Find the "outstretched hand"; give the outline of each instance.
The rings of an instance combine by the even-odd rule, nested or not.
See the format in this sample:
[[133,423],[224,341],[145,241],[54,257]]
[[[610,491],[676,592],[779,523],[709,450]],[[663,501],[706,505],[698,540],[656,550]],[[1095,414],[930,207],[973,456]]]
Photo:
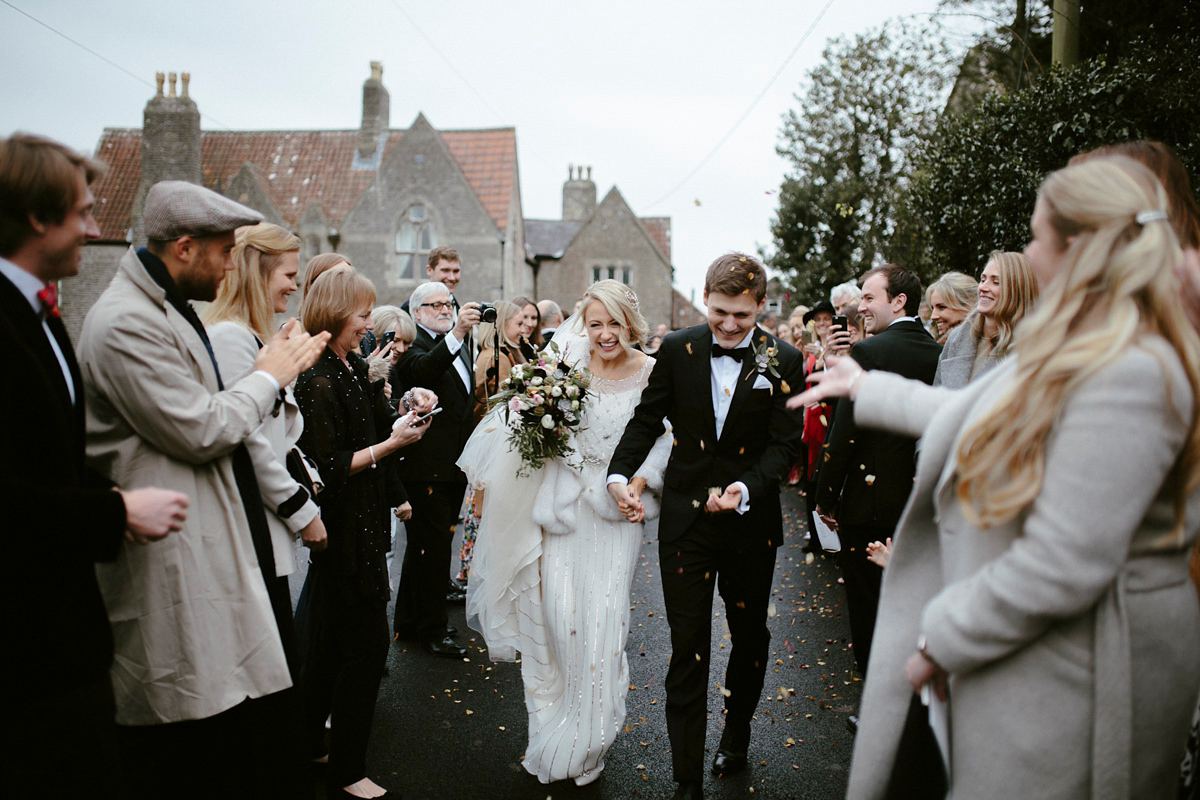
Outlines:
[[291,318],[280,330],[265,347],[260,350],[254,365],[255,370],[265,371],[274,377],[281,387],[289,385],[300,374],[313,366],[324,350],[330,338],[329,332],[322,332],[314,336],[304,332],[296,318]]
[[826,358],[826,370],[814,373],[807,378],[811,386],[807,390],[788,399],[787,407],[794,410],[806,406],[811,406],[827,398],[848,396],[853,398],[859,380],[866,372],[851,356],[837,357],[829,354]]

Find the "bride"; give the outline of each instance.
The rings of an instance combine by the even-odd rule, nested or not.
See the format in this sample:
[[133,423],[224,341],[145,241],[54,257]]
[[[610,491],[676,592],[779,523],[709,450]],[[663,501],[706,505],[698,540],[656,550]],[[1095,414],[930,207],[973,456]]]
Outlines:
[[[633,347],[648,331],[634,293],[620,281],[602,280],[589,287],[580,308],[553,338],[568,363],[590,369],[592,380],[571,456],[550,461],[530,477],[516,478],[521,458],[507,446],[508,427],[499,407],[487,415],[469,440],[458,463],[476,490],[484,490],[483,510],[466,605],[468,623],[483,634],[493,660],[515,660],[519,650],[530,734],[523,767],[544,783],[570,778],[582,786],[596,779],[625,717],[628,670],[625,648],[630,612],[628,598],[642,540],[642,513],[614,507],[606,489],[607,465],[647,382],[655,360]],[[659,490],[672,439],[666,432],[630,483],[639,496],[643,489]],[[648,495],[644,500],[646,518],[658,514],[657,503]]]

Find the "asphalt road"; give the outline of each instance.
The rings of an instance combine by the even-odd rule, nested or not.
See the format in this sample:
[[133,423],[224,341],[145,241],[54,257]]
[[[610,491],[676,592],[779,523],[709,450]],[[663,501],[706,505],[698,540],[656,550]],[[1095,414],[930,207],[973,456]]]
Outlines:
[[[511,800],[669,798],[674,790],[665,720],[663,683],[670,651],[659,576],[656,531],[651,523],[642,549],[640,574],[633,587],[631,632],[627,645],[631,679],[625,730],[606,757],[606,768],[598,781],[580,789],[570,781],[543,785],[521,768],[527,725],[518,664],[490,662],[481,638],[466,628],[462,604],[451,607],[450,622],[460,629],[459,639],[471,647],[463,661],[432,657],[419,647],[396,642],[389,653],[387,674],[378,698],[368,760],[368,773],[379,783],[411,800],[472,797]],[[818,557],[809,564],[801,549],[805,532],[803,499],[795,489],[783,489],[786,543],[779,551],[770,620],[772,661],[754,722],[749,769],[739,776],[706,778],[705,797],[822,800],[844,797],[853,738],[845,719],[856,710],[862,684],[854,677],[844,600],[834,560]],[[723,676],[729,646],[722,602],[717,596],[713,606],[714,652],[710,682],[708,752],[714,751],[722,729],[722,704],[717,685]]]

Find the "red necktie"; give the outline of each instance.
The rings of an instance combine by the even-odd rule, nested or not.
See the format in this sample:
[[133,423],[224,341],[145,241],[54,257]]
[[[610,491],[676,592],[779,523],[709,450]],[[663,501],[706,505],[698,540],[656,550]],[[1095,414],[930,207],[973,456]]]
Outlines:
[[43,311],[47,314],[56,317],[60,317],[61,315],[57,302],[57,290],[55,284],[50,284],[36,293],[43,306]]

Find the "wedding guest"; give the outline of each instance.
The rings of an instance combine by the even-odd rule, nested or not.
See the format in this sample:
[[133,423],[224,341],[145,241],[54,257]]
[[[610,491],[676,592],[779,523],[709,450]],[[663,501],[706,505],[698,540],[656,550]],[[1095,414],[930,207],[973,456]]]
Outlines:
[[925,297],[934,336],[938,344],[944,345],[951,331],[959,325],[975,307],[978,297],[978,282],[961,272],[952,271],[943,274],[927,288]]
[[454,301],[445,284],[433,280],[414,289],[409,301],[418,331],[410,348],[400,357],[393,371],[395,385],[426,385],[438,394],[443,412],[432,418],[428,435],[407,454],[400,471],[414,514],[406,526],[407,542],[393,620],[397,640],[419,640],[431,655],[448,658],[462,658],[466,652],[449,631],[446,604],[454,534],[466,489],[466,478],[455,463],[474,425],[474,366],[466,344],[481,316],[478,302],[464,302],[455,316]]
[[1038,297],[1038,282],[1024,253],[992,251],[981,275],[976,307],[950,335],[940,357],[933,384],[959,388],[995,367],[1010,350],[1016,324],[1030,311]]
[[7,545],[0,578],[3,606],[11,610],[4,633],[7,652],[0,675],[8,690],[6,721],[11,737],[0,751],[0,769],[8,796],[26,798],[125,797],[116,738],[111,668],[114,643],[95,571],[95,563],[117,559],[123,540],[142,548],[180,531],[186,520],[189,497],[181,492],[146,487],[116,491],[112,482],[84,462],[85,393],[83,379],[57,304],[57,283],[79,274],[85,244],[100,237],[90,185],[105,167],[51,140],[17,132],[0,141],[0,350],[5,356],[5,391],[0,392],[0,495]]
[[[477,331],[476,338],[481,347],[475,366],[475,420],[481,420],[488,408],[488,398],[497,393],[500,385],[508,376],[513,365],[527,362],[518,343],[528,330],[529,316],[524,309],[512,303],[502,301],[495,304],[497,319],[495,323],[482,323]],[[463,584],[469,580],[473,549],[481,522],[483,499],[482,491],[468,484],[464,500],[463,533],[459,556],[460,567],[455,579]]]
[[[387,793],[367,775],[366,755],[375,702],[389,643],[386,608],[391,593],[385,557],[390,545],[390,509],[398,503],[399,487],[392,454],[422,437],[429,426],[416,420],[417,413],[432,410],[437,398],[424,396],[417,408],[398,418],[382,392],[382,381],[369,382],[365,360],[358,354],[362,337],[372,328],[373,284],[347,266],[328,269],[312,285],[301,310],[305,330],[330,334],[329,346],[316,365],[299,377],[294,391],[306,419],[300,447],[317,462],[325,487],[321,494],[321,513],[329,533],[327,550],[313,554],[307,582],[312,604],[311,629],[301,686],[305,699],[305,730],[310,756],[318,759],[328,752],[328,785],[331,797],[383,798]],[[329,751],[324,748],[325,720],[332,714]]]
[[[629,673],[625,650],[630,614],[628,599],[643,537],[642,514],[621,512],[604,491],[607,462],[647,383],[655,360],[632,347],[648,330],[632,289],[612,279],[594,283],[584,296],[582,311],[557,330],[554,340],[567,364],[590,370],[592,378],[572,441],[575,452],[567,458],[553,458],[527,478],[517,477],[523,460],[509,445],[505,408],[498,408],[483,419],[458,461],[484,498],[483,521],[467,601],[468,621],[484,635],[492,660],[513,660],[520,654],[529,718],[529,741],[521,765],[543,783],[569,779],[582,786],[595,780],[604,768],[604,758],[623,725]],[[669,432],[662,435],[633,478],[635,493],[647,503],[649,516],[657,515],[657,505],[643,489],[659,490],[671,440]]]
[[[1041,289],[1042,301],[1016,333],[1014,356],[959,392],[925,387],[841,361],[795,403],[839,393],[852,395],[859,423],[923,435],[916,483],[885,573],[876,651],[867,679],[848,798],[880,797],[901,782],[924,787],[948,773],[954,797],[1171,797],[1176,788],[1180,755],[1200,680],[1200,603],[1185,576],[1188,553],[1200,532],[1200,419],[1200,341],[1183,314],[1174,270],[1181,253],[1168,219],[1166,194],[1150,170],[1125,157],[1102,157],[1059,170],[1043,181],[1031,221],[1032,239],[1025,252]],[[915,747],[924,713],[912,693],[927,684],[949,702],[947,773],[926,728],[924,746]],[[925,764],[922,774],[900,774],[917,762]],[[1113,452],[1121,453],[1122,470],[1110,469]]]
[[[1171,222],[1183,250],[1183,257],[1175,270],[1181,286],[1181,299],[1193,327],[1200,331],[1200,207],[1192,191],[1187,170],[1172,149],[1162,142],[1141,140],[1105,146],[1072,158],[1070,163],[1075,164],[1093,157],[1107,155],[1124,155],[1141,163],[1154,173],[1166,190]],[[1187,744],[1187,750],[1181,770],[1181,784],[1179,796],[1182,800],[1195,800],[1200,792],[1200,702],[1198,702]],[[1192,549],[1190,577],[1200,593],[1200,539]]]
[[326,271],[338,266],[352,266],[349,260],[343,255],[336,253],[321,253],[310,259],[305,269],[301,295],[302,301],[307,295],[309,290],[317,278]]
[[[295,292],[301,240],[283,228],[264,222],[238,229],[232,254],[234,269],[220,284],[216,298],[201,315],[223,378],[233,383],[251,373],[257,353],[275,333],[275,315],[286,312],[289,297]],[[296,571],[294,543],[296,537],[313,550],[325,549],[326,533],[315,502],[288,472],[285,463],[287,453],[297,444],[304,423],[290,386],[284,386],[275,409],[258,431],[263,435],[247,440],[265,505],[274,553],[276,578],[286,586],[287,576]]]
[[520,334],[521,348],[526,359],[531,360],[537,352],[541,350],[544,343],[541,337],[541,315],[538,305],[528,297],[522,296],[513,297],[509,302],[519,308],[522,318]]
[[543,343],[548,343],[559,326],[565,321],[561,307],[554,300],[544,299],[537,303],[538,312],[541,318],[541,339]]
[[236,382],[223,379],[205,329],[189,301],[212,301],[232,263],[236,228],[262,221],[259,213],[207,189],[184,181],[163,181],[150,186],[143,205],[147,247],[127,250],[112,281],[88,313],[80,336],[79,359],[88,397],[88,460],[118,485],[166,483],[189,495],[192,511],[180,531],[152,548],[124,546],[114,563],[96,566],[117,647],[111,678],[117,698],[118,744],[122,748],[133,797],[160,798],[166,785],[173,795],[188,797],[238,797],[276,790],[291,779],[292,762],[272,759],[278,752],[260,744],[277,733],[279,694],[293,685],[283,641],[292,622],[290,598],[275,579],[275,556],[253,462],[247,444],[276,407],[279,391],[316,360],[328,337],[306,335],[291,321],[254,357],[252,372]]

